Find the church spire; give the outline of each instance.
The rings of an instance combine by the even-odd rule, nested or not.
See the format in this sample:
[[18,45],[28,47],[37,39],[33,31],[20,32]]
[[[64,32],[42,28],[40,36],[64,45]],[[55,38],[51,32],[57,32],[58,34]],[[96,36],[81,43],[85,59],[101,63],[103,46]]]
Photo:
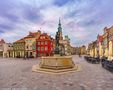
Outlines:
[[61,22],[59,17],[59,26],[61,26]]
[[62,30],[60,18],[59,19],[58,30],[58,32],[62,32]]

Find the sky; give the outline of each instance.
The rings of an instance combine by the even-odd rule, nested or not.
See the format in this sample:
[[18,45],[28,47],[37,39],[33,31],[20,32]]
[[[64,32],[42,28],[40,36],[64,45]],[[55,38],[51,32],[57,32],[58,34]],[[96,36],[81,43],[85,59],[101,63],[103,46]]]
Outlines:
[[98,34],[102,34],[103,32],[104,27],[111,27],[113,24],[113,0],[0,0],[0,39],[4,39],[7,42],[13,42],[20,39],[25,36],[28,35],[29,31],[34,32],[38,30],[40,30],[47,33],[53,37],[54,37],[58,27],[59,17],[61,20],[61,22],[63,31],[63,35],[67,35],[70,37],[72,46],[77,46],[86,45],[91,42],[95,40],[96,40]]

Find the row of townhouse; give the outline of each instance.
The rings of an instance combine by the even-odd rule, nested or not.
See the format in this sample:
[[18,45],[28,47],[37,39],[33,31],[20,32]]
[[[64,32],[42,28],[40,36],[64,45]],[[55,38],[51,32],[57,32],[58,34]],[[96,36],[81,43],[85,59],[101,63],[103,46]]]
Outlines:
[[46,33],[41,33],[41,31],[39,30],[36,32],[29,32],[29,34],[25,37],[21,39],[16,41],[12,44],[10,43],[4,43],[6,42],[2,39],[0,42],[0,57],[15,57],[19,58],[28,57],[33,58],[31,57],[46,56],[53,55],[54,47],[54,39]]
[[99,35],[97,36],[97,40],[94,41],[88,45],[87,54],[88,54],[92,57],[96,57],[94,58],[99,57],[100,58],[105,57],[109,59],[107,60],[112,60],[113,58],[113,26],[109,28],[105,27],[103,31],[104,31],[103,34],[104,35]]
[[35,33],[29,32],[29,35],[15,42],[14,43],[14,57],[35,57],[44,56],[48,56],[53,55],[54,47],[53,48],[54,44],[54,39],[46,33],[41,33],[41,31],[37,31],[39,32],[33,32]]

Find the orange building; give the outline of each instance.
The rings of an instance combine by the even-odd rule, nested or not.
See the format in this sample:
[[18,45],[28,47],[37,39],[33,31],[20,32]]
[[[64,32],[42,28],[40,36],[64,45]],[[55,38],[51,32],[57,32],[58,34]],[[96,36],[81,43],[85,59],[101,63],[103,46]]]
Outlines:
[[25,53],[26,57],[36,57],[36,39],[38,39],[41,34],[41,31],[39,30],[36,32],[29,32],[29,36],[28,34],[24,39],[25,39]]

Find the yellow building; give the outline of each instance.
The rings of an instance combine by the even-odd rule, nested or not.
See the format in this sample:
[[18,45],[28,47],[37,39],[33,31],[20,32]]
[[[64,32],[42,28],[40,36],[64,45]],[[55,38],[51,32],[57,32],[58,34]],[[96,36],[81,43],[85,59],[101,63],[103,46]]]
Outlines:
[[103,40],[102,46],[103,44],[102,48],[103,46],[103,52],[104,56],[108,58],[108,49],[109,51],[108,47],[109,49],[108,44],[109,44],[108,41],[109,43],[108,39],[109,33],[109,29],[105,27],[104,29]]
[[88,45],[89,55],[92,57],[96,57],[94,58],[98,57],[98,49],[97,44],[97,40],[93,42]]
[[103,43],[103,35],[98,35],[97,38],[97,42],[98,46],[97,44],[98,48],[98,55],[101,59],[104,55],[102,54],[104,53],[103,50],[102,41]]
[[112,60],[113,58],[113,42],[111,41],[109,41],[109,53],[108,60]]
[[108,56],[108,60],[113,60],[113,25],[110,29],[109,27],[109,38],[108,36],[109,40],[109,45]]
[[99,42],[99,55],[101,59],[104,55],[103,54],[103,50],[101,42]]
[[86,53],[86,45],[85,47],[84,45],[80,47],[80,51],[81,55],[85,55]]

